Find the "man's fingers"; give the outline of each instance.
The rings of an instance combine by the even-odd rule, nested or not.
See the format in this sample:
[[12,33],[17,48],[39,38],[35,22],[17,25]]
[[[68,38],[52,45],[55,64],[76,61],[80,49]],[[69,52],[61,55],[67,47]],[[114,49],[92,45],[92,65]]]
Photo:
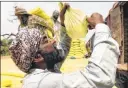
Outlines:
[[92,17],[87,17],[87,19],[86,19],[89,24],[88,27],[89,29],[93,29],[95,25],[94,21]]
[[69,8],[70,7],[69,3],[65,3],[66,8]]

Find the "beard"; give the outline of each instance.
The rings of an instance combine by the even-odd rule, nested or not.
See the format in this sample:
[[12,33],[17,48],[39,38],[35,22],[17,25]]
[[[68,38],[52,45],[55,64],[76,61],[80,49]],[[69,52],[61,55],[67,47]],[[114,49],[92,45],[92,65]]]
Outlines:
[[53,69],[55,64],[59,62],[62,62],[64,59],[63,53],[61,49],[56,49],[56,47],[54,51],[49,53],[45,53],[40,51],[40,53],[39,54],[43,57],[45,62],[47,66],[47,69]]

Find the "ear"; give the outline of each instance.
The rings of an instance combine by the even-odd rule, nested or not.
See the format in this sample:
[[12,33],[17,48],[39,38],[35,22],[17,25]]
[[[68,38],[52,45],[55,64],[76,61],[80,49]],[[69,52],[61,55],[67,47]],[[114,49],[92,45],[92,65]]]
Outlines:
[[43,57],[37,57],[39,58],[35,58],[33,62],[37,62],[35,63],[40,62],[44,61],[44,58]]

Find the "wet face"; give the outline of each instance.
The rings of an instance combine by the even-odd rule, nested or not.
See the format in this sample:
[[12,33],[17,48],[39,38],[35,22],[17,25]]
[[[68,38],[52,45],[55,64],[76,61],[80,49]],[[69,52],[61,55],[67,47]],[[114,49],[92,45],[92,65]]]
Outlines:
[[49,53],[54,51],[56,46],[55,47],[56,41],[55,40],[49,39],[48,40],[47,36],[43,36],[43,38],[41,42],[40,41],[40,45],[39,48],[42,53]]
[[48,40],[48,39],[45,35],[43,38],[43,41],[41,42],[39,51],[41,55],[44,59],[44,60],[47,64],[48,69],[52,69],[56,63],[57,63],[63,60],[63,57],[61,53],[62,53],[60,49],[59,51],[56,47],[56,41],[54,40]]

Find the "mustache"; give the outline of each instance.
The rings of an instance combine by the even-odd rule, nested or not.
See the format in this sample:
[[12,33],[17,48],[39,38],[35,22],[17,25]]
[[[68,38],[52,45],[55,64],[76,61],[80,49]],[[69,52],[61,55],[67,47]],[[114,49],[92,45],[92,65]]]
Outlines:
[[51,69],[55,67],[53,66],[58,63],[59,62],[60,62],[64,60],[64,56],[62,56],[62,54],[61,50],[56,49],[55,51],[48,53],[41,53],[41,55],[44,59],[45,62],[47,66],[47,69]]
[[63,59],[63,57],[61,53],[62,53],[61,50],[55,49],[54,51],[49,53],[45,53],[41,54],[44,59],[45,62],[47,63],[51,63],[55,64],[62,61]]
[[54,44],[53,46],[55,50],[53,52],[49,52],[49,53],[42,51],[44,50],[39,50],[36,55],[36,58],[40,58],[38,56],[39,54],[43,57],[45,62],[48,63],[55,64],[64,60],[64,56],[62,50],[63,49],[57,49],[57,46],[56,48]]

